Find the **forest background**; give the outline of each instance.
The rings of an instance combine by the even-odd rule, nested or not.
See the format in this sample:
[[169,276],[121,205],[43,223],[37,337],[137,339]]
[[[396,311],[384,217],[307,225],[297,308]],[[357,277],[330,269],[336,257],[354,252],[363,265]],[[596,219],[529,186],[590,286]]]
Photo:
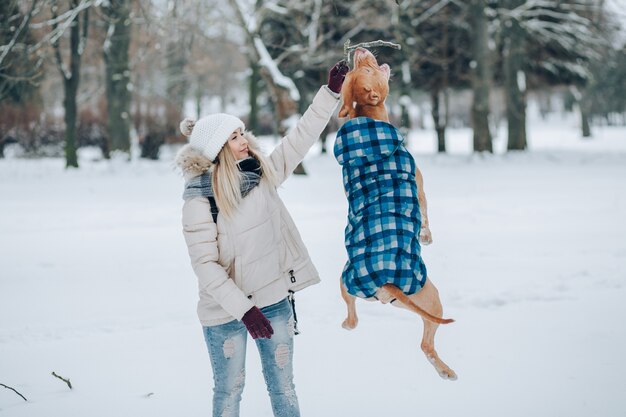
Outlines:
[[[63,156],[68,167],[78,167],[77,148],[97,145],[106,159],[117,152],[130,158],[133,143],[145,158],[158,159],[161,145],[183,142],[177,128],[180,120],[223,110],[241,117],[251,131],[260,134],[284,134],[294,116],[304,112],[317,88],[326,81],[328,68],[344,57],[343,44],[350,39],[353,44],[380,39],[400,44],[403,49],[375,48],[379,61],[390,63],[393,73],[388,105],[392,122],[403,129],[434,129],[439,152],[446,152],[446,130],[451,127],[472,127],[474,152],[493,152],[493,139],[501,126],[506,126],[506,150],[527,150],[527,115],[528,101],[535,103],[543,116],[556,111],[577,112],[582,137],[593,137],[592,125],[626,124],[626,52],[624,27],[626,8],[624,0],[404,0],[306,1],[232,0],[226,1],[150,0],[9,0],[0,4],[0,158],[4,157],[6,146],[16,145],[12,154],[28,157]],[[333,119],[327,131],[336,130],[340,121]]]

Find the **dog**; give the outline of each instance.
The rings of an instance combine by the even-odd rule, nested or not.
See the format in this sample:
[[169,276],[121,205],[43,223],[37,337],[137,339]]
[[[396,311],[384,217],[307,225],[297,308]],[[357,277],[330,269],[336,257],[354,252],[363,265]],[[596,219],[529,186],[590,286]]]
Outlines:
[[[434,344],[434,336],[439,325],[450,323],[455,320],[442,318],[443,310],[437,289],[427,275],[426,268],[420,256],[420,244],[430,244],[433,238],[428,225],[426,198],[423,189],[423,178],[412,157],[402,144],[403,139],[398,130],[390,124],[385,102],[389,90],[390,68],[387,64],[379,65],[373,54],[364,48],[356,48],[353,69],[347,74],[341,92],[343,103],[338,116],[349,120],[338,131],[334,154],[343,169],[345,191],[350,204],[346,240],[348,259],[340,283],[342,297],[347,304],[347,317],[342,324],[343,329],[351,330],[357,327],[356,297],[388,303],[417,313],[423,318],[424,328],[421,349],[442,378],[455,381],[458,375],[438,357]],[[415,230],[420,222],[419,232]]]

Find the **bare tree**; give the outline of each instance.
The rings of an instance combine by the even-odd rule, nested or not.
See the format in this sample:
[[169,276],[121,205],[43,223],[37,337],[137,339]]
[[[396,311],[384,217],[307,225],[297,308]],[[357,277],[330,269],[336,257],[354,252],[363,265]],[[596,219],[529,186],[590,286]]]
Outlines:
[[276,62],[271,56],[259,33],[260,25],[263,21],[262,14],[266,12],[261,6],[255,14],[243,0],[228,0],[234,11],[238,22],[244,31],[246,37],[247,51],[251,60],[258,63],[260,72],[269,90],[274,106],[280,134],[284,134],[287,128],[284,123],[288,118],[296,113],[298,108],[297,104],[300,99],[300,93],[292,79],[282,74]]
[[[57,64],[63,80],[64,90],[64,98],[63,103],[65,111],[64,119],[66,128],[65,139],[65,147],[66,167],[78,167],[76,146],[77,102],[77,95],[80,78],[81,57],[85,48],[87,37],[89,21],[89,9],[92,5],[91,1],[70,0],[68,10],[59,16],[57,4],[52,6],[53,18],[51,22],[54,35],[51,40]],[[69,50],[69,66],[63,61],[60,39],[64,32],[63,27],[70,29]]]
[[18,95],[23,90],[22,86],[29,85],[36,85],[41,77],[43,57],[37,54],[33,47],[36,43],[31,34],[30,25],[32,19],[40,9],[42,0],[33,0],[24,13],[20,10],[20,2],[12,1],[3,1],[0,5],[0,102],[8,97],[14,102],[19,101]]
[[[131,36],[131,0],[110,0],[101,6],[107,25],[107,37],[103,46],[103,54],[106,68],[105,72],[109,143],[108,150],[130,152],[130,115],[131,95],[129,51]],[[104,152],[106,157],[108,152]]]
[[[518,19],[507,19],[504,24],[503,31],[503,63],[504,85],[506,100],[506,110],[508,125],[508,150],[523,150],[527,149],[526,128],[526,73],[524,69],[526,42],[523,30]],[[524,4],[527,0],[505,0],[504,6],[511,11]]]
[[545,83],[576,84],[583,85],[591,76],[589,62],[599,57],[598,50],[606,46],[599,37],[589,12],[599,7],[594,0],[502,0],[493,2],[502,7],[496,7],[499,36],[501,40],[503,74],[507,107],[508,131],[508,150],[523,150],[527,148],[526,127],[526,90],[532,80],[541,80]]
[[189,84],[189,80],[185,71],[188,65],[190,52],[194,39],[195,33],[188,29],[188,25],[185,19],[190,17],[188,13],[189,9],[187,4],[181,0],[168,0],[168,13],[167,15],[169,23],[166,30],[167,35],[166,44],[166,96],[167,101],[166,126],[166,136],[175,135],[178,131],[178,124],[181,119],[181,113],[188,90]]
[[446,131],[449,120],[449,97],[451,88],[468,87],[470,79],[469,73],[470,55],[469,29],[466,22],[468,10],[465,3],[448,0],[399,0],[400,17],[397,31],[408,46],[402,50],[408,65],[412,70],[411,79],[412,86],[427,90],[431,99],[431,112],[437,136],[438,152],[446,152]]
[[[229,0],[237,19],[245,34],[247,46],[247,51],[250,61],[259,65],[259,73],[263,79],[270,93],[276,117],[278,134],[283,136],[288,129],[287,122],[298,110],[298,103],[301,97],[300,93],[293,80],[281,72],[276,61],[271,56],[266,45],[260,35],[260,28],[263,21],[263,16],[267,11],[287,15],[287,10],[270,1],[266,2],[269,7],[265,8],[262,0],[257,0],[256,11],[252,11],[250,5],[243,0]],[[307,175],[301,162],[293,172],[298,175]]]
[[483,152],[481,151],[493,152],[492,141],[492,137],[489,128],[489,95],[491,80],[488,43],[488,23],[486,13],[486,0],[472,0],[469,5],[469,18],[471,23],[472,31],[471,43],[472,47],[472,61],[470,65],[472,69],[472,80],[473,98],[472,111],[473,145],[475,152]]

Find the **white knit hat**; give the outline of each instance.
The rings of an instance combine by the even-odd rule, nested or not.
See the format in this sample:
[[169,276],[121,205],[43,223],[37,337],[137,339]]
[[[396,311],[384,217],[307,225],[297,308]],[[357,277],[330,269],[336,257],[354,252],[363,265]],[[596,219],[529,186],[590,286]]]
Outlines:
[[196,122],[191,133],[189,140],[191,147],[199,151],[212,161],[214,161],[231,134],[238,128],[245,129],[244,123],[237,117],[223,113],[218,113],[203,117]]

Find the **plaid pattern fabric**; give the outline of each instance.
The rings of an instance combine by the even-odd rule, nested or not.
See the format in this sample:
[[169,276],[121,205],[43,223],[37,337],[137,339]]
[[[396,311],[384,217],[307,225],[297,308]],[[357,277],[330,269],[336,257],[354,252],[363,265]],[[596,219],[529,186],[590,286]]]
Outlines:
[[342,280],[350,294],[363,298],[373,297],[383,284],[392,283],[408,295],[418,292],[425,283],[427,275],[426,267],[420,255],[419,233],[421,222],[415,177],[416,164],[412,156],[403,145],[403,138],[398,130],[391,124],[359,116],[346,122],[338,132],[334,149],[335,157],[343,169],[343,181],[349,202],[348,223],[345,230],[345,245],[349,257],[342,274]]

